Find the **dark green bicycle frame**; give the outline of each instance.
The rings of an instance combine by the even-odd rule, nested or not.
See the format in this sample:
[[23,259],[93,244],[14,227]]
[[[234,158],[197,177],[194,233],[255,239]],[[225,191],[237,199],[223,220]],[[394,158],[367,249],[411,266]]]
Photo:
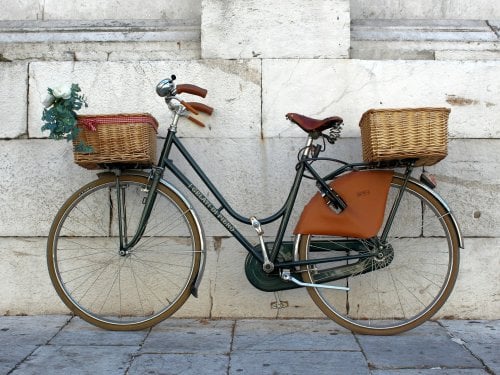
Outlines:
[[[262,264],[264,260],[260,249],[253,246],[226,217],[223,213],[224,209],[234,219],[244,224],[251,225],[250,219],[242,216],[233,209],[195,161],[176,135],[175,131],[169,130],[167,134],[159,160],[158,166],[152,169],[148,190],[148,195],[144,203],[144,207],[140,223],[137,231],[131,240],[127,241],[126,235],[125,220],[119,220],[120,241],[122,254],[126,254],[140,239],[144,232],[156,197],[156,190],[165,169],[171,171],[181,182],[231,234],[249,252]],[[373,165],[365,163],[347,164],[324,177],[320,177],[310,164],[314,159],[303,153],[297,166],[294,180],[287,199],[282,208],[272,215],[258,221],[264,225],[282,218],[269,256],[270,261],[274,263],[276,268],[289,268],[302,265],[324,263],[345,260],[357,260],[372,256],[360,254],[351,256],[341,256],[310,260],[298,261],[276,262],[277,257],[283,244],[283,239],[305,171],[309,172],[316,180],[319,185],[328,188],[327,181],[347,171],[374,168]],[[220,204],[218,208],[180,171],[169,156],[174,145]],[[123,215],[121,206],[123,206],[120,189],[117,189],[119,215]],[[395,214],[404,189],[401,189],[399,199],[392,209]],[[408,180],[412,168],[408,167],[405,176]]]

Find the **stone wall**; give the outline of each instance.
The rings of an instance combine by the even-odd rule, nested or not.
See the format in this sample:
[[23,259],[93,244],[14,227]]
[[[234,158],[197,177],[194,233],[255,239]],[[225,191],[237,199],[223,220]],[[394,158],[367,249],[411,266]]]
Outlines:
[[[89,22],[108,28],[108,40],[98,40],[95,29],[85,29],[85,21],[65,33],[66,40],[47,43],[18,39],[12,43],[12,30],[0,33],[0,52],[5,58],[0,64],[0,218],[0,314],[34,314],[67,312],[50,285],[45,263],[46,236],[57,208],[76,188],[95,178],[95,174],[73,165],[70,144],[48,140],[40,130],[41,102],[47,87],[62,82],[78,82],[89,99],[89,107],[83,113],[151,112],[161,123],[160,137],[164,135],[170,116],[161,98],[155,96],[154,87],[159,80],[175,72],[179,81],[193,83],[210,90],[205,103],[215,107],[214,116],[201,118],[209,125],[204,130],[187,122],[181,125],[179,135],[232,205],[245,216],[267,217],[284,202],[283,188],[292,182],[297,150],[305,144],[303,134],[284,119],[284,114],[293,111],[316,117],[339,115],[345,119],[344,138],[327,150],[327,155],[355,162],[361,159],[358,123],[361,114],[368,108],[396,107],[445,106],[451,108],[449,157],[428,170],[437,176],[438,191],[451,205],[461,225],[465,241],[457,287],[440,315],[464,318],[499,318],[500,305],[498,276],[500,243],[499,221],[500,162],[496,156],[500,145],[498,121],[500,113],[500,61],[460,59],[428,60],[369,60],[349,59],[350,34],[349,19],[359,18],[358,3],[345,1],[314,1],[304,8],[304,1],[290,1],[277,18],[269,8],[272,2],[203,0],[174,15],[155,3],[130,15],[116,11],[117,18],[138,18],[121,43],[109,42],[124,30],[109,28],[109,21],[96,22],[108,11],[96,3],[75,2],[81,6],[49,10],[56,3],[46,0],[42,11],[38,1],[18,2],[18,13],[12,12],[9,19],[48,20],[30,27],[43,27],[48,37],[69,18],[93,18]],[[322,316],[303,290],[267,294],[254,289],[245,278],[243,264],[246,253],[202,207],[197,208],[203,222],[208,244],[208,262],[198,299],[191,298],[177,316],[228,317],[303,317]],[[138,36],[141,27],[158,27],[159,21],[165,31],[161,40],[152,40],[151,34]],[[308,184],[299,197],[298,211],[314,189]],[[270,308],[277,298],[288,302],[289,308],[278,310]],[[196,22],[187,23],[169,19],[169,15],[178,19],[198,18],[198,32],[193,32]],[[180,25],[189,25],[189,35],[175,28]],[[189,50],[176,49],[177,42],[182,46],[190,39]],[[253,230],[244,228],[243,233],[254,236]],[[154,44],[159,52],[152,55],[150,48]],[[161,14],[153,20],[147,19],[152,13]],[[270,235],[275,228],[270,226],[264,230]],[[173,49],[165,52],[168,41]],[[17,23],[18,30],[27,25]]]

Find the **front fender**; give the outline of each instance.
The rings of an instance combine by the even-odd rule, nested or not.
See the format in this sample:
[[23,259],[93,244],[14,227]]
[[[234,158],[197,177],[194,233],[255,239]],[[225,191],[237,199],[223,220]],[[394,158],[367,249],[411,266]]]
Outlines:
[[[162,178],[159,183],[165,186],[176,194],[189,209],[194,218],[196,225],[196,229],[199,234],[202,258],[193,283],[191,287],[191,294],[196,297],[198,297],[198,289],[203,276],[206,264],[206,243],[203,228],[195,209],[185,196],[173,185],[169,182]],[[121,172],[121,175],[126,175],[141,176],[147,178],[151,175],[147,172],[140,170],[126,170]],[[97,174],[99,178],[106,176],[116,176],[116,173],[105,171]]]

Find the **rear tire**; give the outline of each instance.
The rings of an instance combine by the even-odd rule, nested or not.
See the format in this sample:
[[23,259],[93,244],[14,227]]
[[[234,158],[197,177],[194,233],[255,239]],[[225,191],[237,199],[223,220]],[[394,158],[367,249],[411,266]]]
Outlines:
[[[397,334],[411,329],[423,323],[435,314],[443,305],[453,289],[459,269],[459,235],[447,210],[434,195],[410,179],[407,186],[386,243],[381,251],[368,240],[359,240],[362,247],[371,252],[378,251],[379,257],[368,258],[370,271],[327,283],[331,285],[346,286],[350,288],[349,292],[320,288],[308,287],[308,291],[315,304],[330,318],[351,331],[362,334],[385,335]],[[332,252],[315,248],[315,241],[337,241],[339,237],[301,235],[299,242],[299,259],[304,260],[332,256]],[[344,261],[302,267],[302,275],[304,282],[321,284],[321,272],[333,267],[348,264]],[[389,212],[396,194],[403,185],[403,178],[399,175],[395,175],[391,184],[386,211]],[[335,251],[335,255],[355,255],[354,250]]]

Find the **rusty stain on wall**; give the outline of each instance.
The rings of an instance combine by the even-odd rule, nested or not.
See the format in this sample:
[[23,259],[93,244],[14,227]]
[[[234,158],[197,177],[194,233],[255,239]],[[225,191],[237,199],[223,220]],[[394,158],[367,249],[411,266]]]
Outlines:
[[479,104],[479,101],[454,95],[447,95],[447,97],[446,102],[454,106],[463,106],[474,105]]

